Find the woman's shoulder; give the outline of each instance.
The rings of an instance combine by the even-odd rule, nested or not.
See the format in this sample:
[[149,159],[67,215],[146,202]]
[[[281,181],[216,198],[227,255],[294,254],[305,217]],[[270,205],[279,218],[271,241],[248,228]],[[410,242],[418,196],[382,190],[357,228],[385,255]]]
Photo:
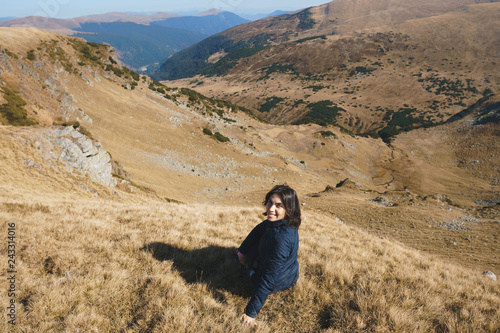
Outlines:
[[289,226],[285,224],[283,224],[276,228],[276,234],[280,236],[277,236],[281,238],[286,238],[290,239],[294,238],[298,236],[298,230]]

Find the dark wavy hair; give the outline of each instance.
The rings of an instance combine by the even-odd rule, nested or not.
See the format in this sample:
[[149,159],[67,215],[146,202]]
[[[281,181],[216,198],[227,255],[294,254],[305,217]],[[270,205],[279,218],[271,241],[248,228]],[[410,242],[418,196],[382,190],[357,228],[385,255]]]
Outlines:
[[[263,202],[263,206],[267,204],[273,194],[277,194],[280,198],[284,205],[286,216],[285,215],[286,225],[298,230],[301,223],[301,214],[299,201],[296,192],[286,184],[281,185],[276,185],[267,193]],[[265,212],[264,215],[268,215]]]

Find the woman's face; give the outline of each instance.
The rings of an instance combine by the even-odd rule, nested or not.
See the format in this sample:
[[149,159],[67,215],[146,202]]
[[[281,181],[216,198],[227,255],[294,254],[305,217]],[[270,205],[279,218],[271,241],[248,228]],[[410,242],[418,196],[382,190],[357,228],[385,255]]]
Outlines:
[[278,221],[284,219],[286,215],[286,211],[282,202],[281,199],[278,194],[273,194],[269,199],[266,205],[267,219],[272,222]]

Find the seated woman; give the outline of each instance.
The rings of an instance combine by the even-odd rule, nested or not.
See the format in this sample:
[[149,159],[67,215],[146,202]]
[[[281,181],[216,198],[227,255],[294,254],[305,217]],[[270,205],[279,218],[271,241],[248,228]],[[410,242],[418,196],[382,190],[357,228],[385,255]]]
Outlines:
[[255,318],[261,309],[269,294],[292,287],[297,281],[299,274],[297,255],[299,243],[298,229],[301,223],[301,215],[299,202],[296,192],[287,185],[277,185],[267,194],[263,203],[266,208],[267,219],[256,226],[245,239],[237,251],[240,263],[247,266],[251,280],[255,287],[254,292],[241,318],[244,324],[255,325]]

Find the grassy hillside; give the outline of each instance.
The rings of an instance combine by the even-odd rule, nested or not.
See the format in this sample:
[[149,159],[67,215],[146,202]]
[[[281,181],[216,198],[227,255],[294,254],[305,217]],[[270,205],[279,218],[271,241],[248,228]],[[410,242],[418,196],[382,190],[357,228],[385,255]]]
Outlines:
[[[7,116],[0,119],[0,220],[8,233],[8,223],[16,223],[17,327],[20,331],[240,331],[239,317],[252,293],[233,253],[250,229],[264,217],[258,203],[272,185],[286,182],[298,191],[304,212],[299,259],[301,275],[296,288],[270,297],[259,317],[258,331],[321,331],[340,332],[365,331],[498,331],[499,284],[481,273],[487,270],[499,275],[498,194],[498,107],[478,108],[460,120],[431,128],[423,128],[398,135],[389,147],[379,139],[360,137],[335,127],[310,124],[280,126],[258,121],[236,105],[209,98],[189,89],[171,88],[124,68],[107,46],[33,29],[1,28],[0,32],[1,110],[26,110],[18,114],[39,124],[15,124]],[[76,126],[79,134],[111,154],[116,187],[111,188],[92,181],[90,177],[69,167],[52,133],[58,133],[67,126]],[[2,312],[0,331],[7,330],[6,312]],[[318,114],[333,104],[321,103],[315,105]],[[11,301],[7,293],[0,293],[1,304]],[[3,279],[0,287],[7,291],[8,281]],[[5,272],[8,263],[5,259],[0,265]],[[268,106],[281,100],[270,98]],[[7,241],[0,246],[7,253]]]
[[[138,331],[159,332],[240,331],[239,318],[252,293],[243,270],[239,265],[234,252],[248,231],[262,219],[262,208],[252,207],[169,204],[163,201],[128,199],[124,202],[93,199],[51,199],[26,195],[19,197],[2,194],[0,206],[2,224],[15,223],[16,237],[16,265],[20,282],[17,297],[17,329],[24,331],[40,330],[45,331]],[[258,318],[258,332],[290,331],[315,332],[320,331],[347,332],[368,330],[403,332],[444,331],[455,332],[472,331],[495,332],[499,327],[500,290],[497,283],[477,272],[449,264],[396,243],[380,239],[356,228],[341,224],[336,218],[305,210],[299,254],[300,274],[299,282],[293,289],[270,296]],[[2,331],[8,326],[5,310],[1,316]],[[8,304],[7,293],[1,293],[1,304]],[[4,290],[7,283],[4,279],[1,283]],[[1,246],[6,254],[6,243]],[[6,260],[1,265],[5,272]]]
[[[326,35],[348,35],[365,29],[398,24],[413,19],[432,16],[455,10],[460,7],[477,3],[469,0],[456,0],[438,3],[430,1],[401,1],[396,5],[387,0],[369,1],[365,0],[356,2],[348,1],[340,1],[330,2],[320,6],[312,7],[293,13],[271,17],[252,22],[230,29],[219,34],[220,38],[211,40],[211,54],[219,52],[229,52],[225,40],[230,41],[239,48],[254,46],[273,45]],[[178,67],[175,59],[161,66],[156,75],[158,79],[172,80],[196,74],[199,68],[173,75],[169,71],[171,67]],[[178,62],[185,58],[193,57],[193,51],[189,53],[184,53],[176,58]],[[201,50],[194,52],[194,59],[205,47],[206,43],[202,45],[194,45],[195,49]],[[201,60],[207,60],[207,57]]]
[[[470,4],[462,10],[456,9],[468,4],[462,1],[454,1],[436,6],[415,1],[403,2],[400,10],[382,1],[372,2],[365,7],[350,8],[347,2],[342,1],[304,10],[300,17],[284,16],[249,23],[229,30],[193,46],[167,60],[156,75],[161,79],[177,79],[184,76],[193,76],[168,83],[174,86],[189,87],[209,96],[228,99],[249,109],[258,117],[277,124],[309,123],[335,124],[356,133],[389,139],[398,133],[416,128],[433,126],[441,123],[487,96],[498,94],[498,78],[494,68],[497,62],[498,36],[498,3]],[[306,29],[299,28],[306,16],[315,23]],[[331,107],[318,111],[317,106],[327,104]],[[268,100],[278,101],[268,108]]]

